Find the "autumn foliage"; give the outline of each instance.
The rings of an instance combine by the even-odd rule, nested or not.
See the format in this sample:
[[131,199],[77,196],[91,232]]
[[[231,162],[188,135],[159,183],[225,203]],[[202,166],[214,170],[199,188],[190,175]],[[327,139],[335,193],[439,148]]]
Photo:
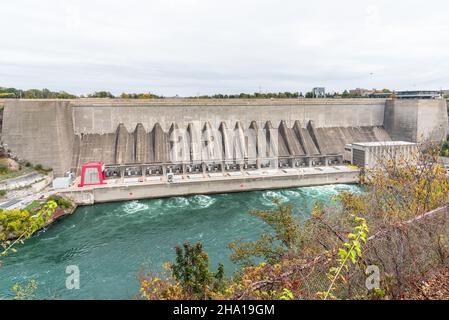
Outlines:
[[[250,212],[271,227],[271,231],[252,242],[234,242],[229,245],[232,260],[241,266],[241,270],[227,279],[220,277],[219,288],[213,284],[211,273],[205,271],[208,264],[205,253],[200,250],[190,252],[197,258],[180,259],[183,251],[178,248],[176,266],[171,268],[170,278],[163,280],[157,277],[150,277],[142,280],[142,297],[149,299],[284,299],[400,299],[430,269],[449,264],[449,210],[446,206],[449,199],[449,184],[446,170],[439,162],[439,147],[422,144],[413,155],[385,154],[375,169],[365,171],[362,180],[365,191],[357,194],[344,192],[337,196],[332,204],[326,206],[316,205],[309,219],[303,222],[298,221],[291,205],[278,202],[275,210]],[[380,270],[380,286],[374,289],[366,286],[368,265]],[[195,273],[201,270],[196,277],[186,277],[185,270]]]

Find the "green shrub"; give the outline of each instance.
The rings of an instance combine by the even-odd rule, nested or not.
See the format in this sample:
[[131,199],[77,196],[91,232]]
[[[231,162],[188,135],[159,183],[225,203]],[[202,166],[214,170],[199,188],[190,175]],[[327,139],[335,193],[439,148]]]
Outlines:
[[7,191],[5,190],[0,190],[0,198],[6,196]]
[[2,164],[0,164],[0,175],[6,174],[9,173],[9,169],[6,165]]
[[52,201],[56,202],[57,205],[62,209],[67,209],[72,207],[72,203],[68,200],[60,196],[55,195],[51,195],[47,200],[48,201]]
[[38,200],[35,200],[33,201],[24,208],[24,210],[29,211],[27,212],[32,212],[36,209],[40,208],[42,204],[42,202]]
[[[11,234],[16,237],[21,237],[28,238],[35,232],[45,226],[45,225],[54,212],[57,206],[57,204],[53,201],[48,200],[45,204],[43,204],[38,212],[34,214],[30,214],[30,211],[18,209],[0,211],[0,241],[5,241]],[[6,251],[0,251],[0,255],[4,255]]]
[[38,171],[38,172],[46,174],[47,173],[53,170],[51,168],[47,168],[45,167],[41,164],[37,164],[34,166],[34,170]]
[[446,141],[442,144],[440,156],[447,157],[449,157],[449,141]]

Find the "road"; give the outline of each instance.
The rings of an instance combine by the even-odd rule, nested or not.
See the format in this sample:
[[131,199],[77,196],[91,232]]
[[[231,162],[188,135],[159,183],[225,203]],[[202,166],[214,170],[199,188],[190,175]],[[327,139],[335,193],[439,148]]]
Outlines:
[[35,200],[44,199],[56,193],[56,191],[54,190],[46,190],[48,191],[43,191],[33,194],[20,198],[11,199],[2,203],[0,203],[0,209],[6,210],[10,210],[14,209],[23,208]]

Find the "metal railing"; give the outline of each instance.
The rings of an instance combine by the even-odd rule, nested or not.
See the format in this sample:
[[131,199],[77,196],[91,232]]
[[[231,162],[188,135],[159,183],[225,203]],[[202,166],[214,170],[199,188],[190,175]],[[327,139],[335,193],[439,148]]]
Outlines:
[[107,178],[132,176],[136,177],[153,176],[163,176],[168,173],[179,174],[209,173],[212,172],[226,172],[247,171],[263,169],[277,169],[298,168],[317,167],[337,165],[343,163],[343,155],[337,154],[335,155],[299,156],[267,157],[259,158],[223,159],[215,159],[193,161],[163,162],[140,163],[106,164],[105,169]]

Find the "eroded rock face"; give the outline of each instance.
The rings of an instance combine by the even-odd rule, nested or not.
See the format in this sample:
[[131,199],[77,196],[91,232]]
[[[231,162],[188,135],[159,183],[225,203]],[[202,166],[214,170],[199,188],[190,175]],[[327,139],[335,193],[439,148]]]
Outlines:
[[10,158],[6,157],[1,157],[0,155],[0,164],[8,168],[8,170],[12,171],[16,171],[20,170],[20,164],[14,160]]
[[7,159],[6,157],[5,162],[10,170],[12,171],[16,171],[20,170],[20,164],[15,161],[15,160],[8,158]]
[[0,141],[0,164],[7,167],[10,171],[16,171],[20,170],[20,164],[15,160],[14,159],[13,155],[6,149],[4,145]]

